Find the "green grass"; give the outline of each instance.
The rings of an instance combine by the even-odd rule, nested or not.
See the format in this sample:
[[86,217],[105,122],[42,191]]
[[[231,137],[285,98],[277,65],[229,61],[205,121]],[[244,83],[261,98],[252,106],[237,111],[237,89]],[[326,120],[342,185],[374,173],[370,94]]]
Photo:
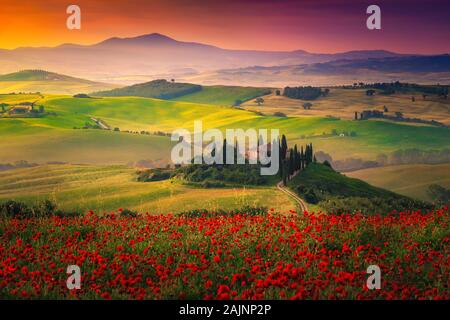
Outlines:
[[[373,159],[379,154],[407,148],[442,149],[450,145],[449,129],[426,126],[417,126],[381,121],[354,121],[320,117],[290,117],[286,118],[258,115],[252,112],[214,105],[131,97],[115,97],[88,99],[75,98],[64,95],[46,95],[39,101],[51,115],[40,118],[0,118],[0,164],[22,160],[40,163],[59,161],[74,164],[117,165],[132,164],[140,160],[152,160],[157,165],[163,165],[168,162],[173,144],[168,137],[89,129],[72,129],[81,127],[87,122],[93,123],[91,117],[99,118],[111,127],[118,127],[122,130],[170,132],[178,127],[193,130],[194,120],[203,120],[204,129],[218,128],[223,130],[229,128],[277,128],[287,136],[289,143],[303,144],[312,142],[316,151],[322,150],[332,155],[333,159],[341,159],[349,157],[360,157],[364,159]],[[30,201],[55,195],[57,202],[67,208],[87,208],[108,210],[128,206],[134,209],[165,212],[176,210],[186,210],[203,207],[214,208],[234,208],[249,204],[261,204],[276,207],[287,207],[286,202],[292,203],[272,187],[253,189],[196,189],[167,182],[138,184],[132,180],[132,169],[122,167],[118,169],[99,167],[97,174],[112,172],[110,176],[91,179],[91,168],[87,175],[71,173],[54,175],[54,171],[65,166],[49,167],[48,173],[39,168],[21,169],[2,172],[0,182],[0,197],[5,199],[13,197]],[[0,95],[0,103],[17,103],[39,99],[37,95]],[[330,132],[334,129],[341,131],[356,131],[357,137],[320,137],[321,132]],[[15,188],[5,177],[22,183],[21,187]],[[33,175],[44,171],[44,177],[28,180]],[[359,181],[352,189],[357,190],[362,186]],[[336,181],[336,189],[340,188],[340,181]],[[316,137],[302,139],[303,135]]]
[[[193,130],[194,120],[202,120],[204,128],[244,128],[277,128],[288,137],[288,142],[302,144],[313,142],[316,151],[322,150],[332,155],[334,159],[357,157],[372,160],[380,153],[389,153],[396,150],[410,148],[418,148],[426,150],[446,148],[450,143],[449,129],[427,126],[418,126],[382,121],[355,121],[318,117],[292,117],[284,118],[269,116],[261,116],[251,112],[227,107],[134,97],[119,97],[87,99],[76,98],[60,95],[47,95],[39,103],[45,105],[46,111],[57,114],[40,118],[18,119],[0,119],[0,149],[10,151],[0,154],[0,162],[16,160],[46,161],[56,161],[62,158],[77,163],[125,163],[143,159],[168,158],[170,154],[170,142],[168,137],[143,136],[124,133],[117,133],[98,130],[73,130],[73,127],[82,127],[92,117],[100,118],[112,127],[118,127],[122,130],[139,130],[171,132],[179,127]],[[340,131],[356,131],[357,137],[321,137],[321,132],[330,132],[334,129]],[[20,95],[1,95],[0,102],[18,101]],[[315,137],[301,139],[303,135]],[[57,160],[55,154],[60,156]]]
[[250,188],[206,189],[196,189],[175,180],[169,180],[161,182],[137,182],[134,168],[122,166],[62,165],[48,165],[30,168],[18,169],[0,172],[0,200],[14,199],[31,204],[41,200],[48,199],[54,201],[60,209],[84,211],[91,209],[100,213],[121,208],[127,208],[145,212],[158,213],[179,212],[197,208],[216,209],[227,209],[238,208],[246,206],[262,206],[273,207],[280,211],[285,212],[295,207],[291,199],[273,187]]
[[106,91],[95,92],[90,95],[96,96],[113,97],[133,96],[142,97],[164,99],[171,99],[201,90],[201,86],[193,84],[185,83],[169,82],[165,80],[156,80],[148,82],[142,83]]
[[203,104],[210,104],[226,106],[233,106],[237,99],[243,102],[250,100],[267,93],[268,89],[262,88],[250,87],[228,86],[203,86],[201,91],[190,94],[174,99],[174,100],[179,101],[189,102]]
[[433,184],[437,184],[450,189],[450,164],[426,165],[428,164],[414,164],[412,165],[403,165],[374,168],[367,169],[346,173],[347,176],[353,177],[364,180],[373,185],[393,191],[397,193],[427,201],[432,201],[427,193],[429,185]]
[[393,192],[385,189],[373,186],[364,181],[354,178],[348,177],[338,172],[323,164],[313,163],[308,166],[290,181],[288,182],[288,186],[308,203],[316,204],[326,212],[333,213],[363,212],[367,214],[381,213],[386,214],[395,210],[399,211],[418,210],[429,210],[432,208],[431,204],[420,201]]
[[287,186],[296,186],[300,184],[306,186],[312,187],[316,190],[325,190],[334,196],[342,196],[349,197],[347,196],[364,197],[393,197],[394,193],[384,189],[372,186],[366,182],[355,178],[351,178],[333,170],[325,165],[312,163],[303,171],[289,182]]

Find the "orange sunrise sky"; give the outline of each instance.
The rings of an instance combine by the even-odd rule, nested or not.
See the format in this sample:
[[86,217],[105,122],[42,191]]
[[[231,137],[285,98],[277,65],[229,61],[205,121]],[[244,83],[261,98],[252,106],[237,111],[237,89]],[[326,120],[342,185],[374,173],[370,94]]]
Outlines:
[[[116,0],[75,0],[70,2],[58,0],[35,1],[0,0],[0,48],[10,49],[23,46],[54,46],[64,43],[92,44],[113,36],[126,37],[158,32],[181,41],[192,41],[210,44],[225,48],[269,50],[291,50],[302,49],[313,52],[334,52],[367,49],[383,49],[399,52],[422,53],[443,53],[450,52],[450,43],[447,39],[450,33],[449,20],[450,5],[448,1],[434,0],[429,1],[403,0],[378,1],[382,11],[382,30],[370,31],[366,28],[365,22],[367,17],[365,11],[370,1],[348,1],[336,0],[316,1],[230,0],[226,1],[184,0],[132,0],[128,1]],[[82,30],[67,30],[66,25],[66,9],[71,3],[81,6],[82,22]]]

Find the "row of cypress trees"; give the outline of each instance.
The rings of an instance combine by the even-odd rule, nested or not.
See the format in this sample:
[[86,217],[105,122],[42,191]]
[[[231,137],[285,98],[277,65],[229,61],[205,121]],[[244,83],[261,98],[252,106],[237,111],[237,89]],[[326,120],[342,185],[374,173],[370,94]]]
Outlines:
[[279,174],[283,181],[284,185],[292,178],[295,172],[302,170],[311,163],[316,161],[313,151],[313,147],[312,143],[306,145],[304,149],[302,145],[299,151],[297,145],[292,148],[288,148],[286,136],[282,135],[281,141],[280,145],[279,160],[280,165]]
[[[308,165],[313,162],[316,162],[316,159],[314,155],[312,143],[306,145],[305,148],[302,145],[299,150],[296,143],[293,148],[288,148],[286,136],[282,135],[281,141],[279,143],[279,175],[285,185],[293,176],[297,172],[304,169]],[[228,144],[225,138],[222,147],[223,162],[225,165],[227,154],[227,148]],[[235,164],[237,159],[237,153],[234,147],[233,148],[234,158]],[[262,139],[257,141],[259,146]],[[213,150],[213,155],[217,151]]]

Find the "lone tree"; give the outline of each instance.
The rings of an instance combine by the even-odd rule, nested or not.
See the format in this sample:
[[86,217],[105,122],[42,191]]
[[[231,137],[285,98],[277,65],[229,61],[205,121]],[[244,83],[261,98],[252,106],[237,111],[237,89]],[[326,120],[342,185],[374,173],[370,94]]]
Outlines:
[[403,113],[401,112],[395,112],[395,116],[398,118],[403,118]]
[[313,105],[309,102],[305,102],[304,104],[303,102],[303,108],[306,110],[310,110],[312,106]]
[[275,92],[276,96],[280,96],[281,94],[281,92],[278,88]]
[[258,105],[259,106],[264,103],[264,99],[260,97],[259,97],[255,100]]

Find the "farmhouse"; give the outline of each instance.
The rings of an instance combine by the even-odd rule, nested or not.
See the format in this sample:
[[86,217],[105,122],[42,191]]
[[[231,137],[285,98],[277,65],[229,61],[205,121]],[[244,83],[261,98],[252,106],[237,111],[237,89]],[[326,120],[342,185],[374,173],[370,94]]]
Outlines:
[[12,115],[19,114],[25,114],[30,112],[31,110],[31,106],[25,105],[18,105],[16,106],[15,106],[8,111],[8,114]]

